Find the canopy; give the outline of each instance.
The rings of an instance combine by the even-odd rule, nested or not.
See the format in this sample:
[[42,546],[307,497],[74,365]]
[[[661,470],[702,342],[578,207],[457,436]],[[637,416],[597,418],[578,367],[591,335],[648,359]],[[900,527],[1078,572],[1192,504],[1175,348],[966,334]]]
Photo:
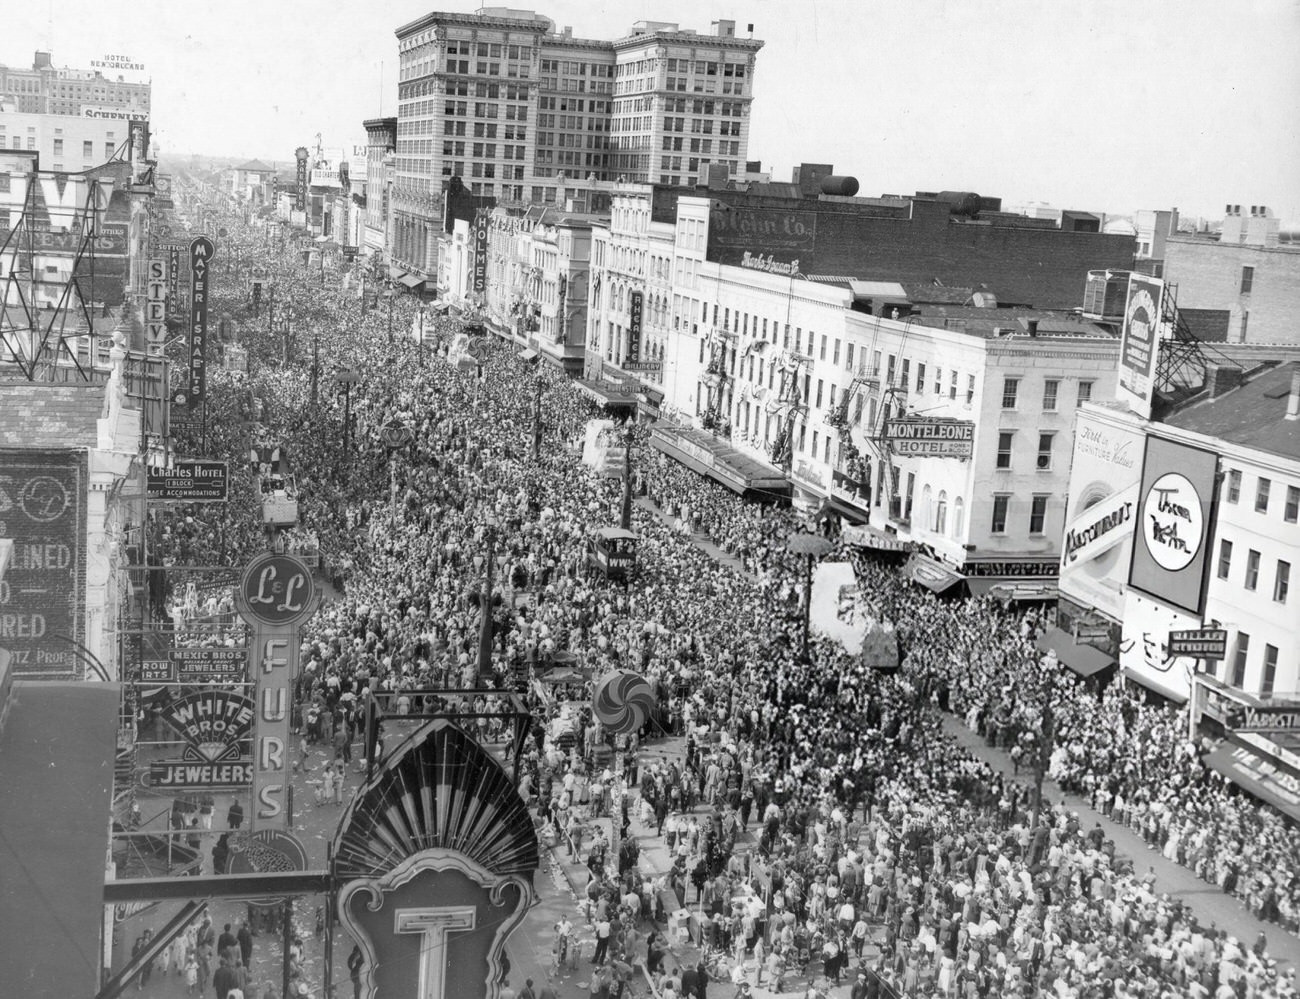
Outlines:
[[539,353],[531,348],[526,348],[518,352],[518,357],[525,362],[530,362],[536,359],[540,356]]
[[963,576],[939,562],[923,554],[913,553],[903,567],[904,574],[911,580],[937,593],[945,592],[963,580]]
[[908,542],[869,525],[845,525],[841,530],[840,539],[848,544],[885,551],[907,551],[910,547]]
[[1296,774],[1275,764],[1267,757],[1243,746],[1224,743],[1204,758],[1205,765],[1218,772],[1249,793],[1275,807],[1293,820],[1300,821],[1300,789]]
[[405,273],[396,280],[409,290],[413,290],[418,287],[424,284],[424,279],[413,274]]
[[628,394],[622,386],[604,382],[599,382],[586,379],[575,379],[573,384],[580,392],[599,405],[606,406],[610,408],[630,408],[635,406],[637,401],[634,395]]
[[967,578],[967,584],[972,594],[977,596],[986,594],[998,599],[1023,602],[1056,600],[1058,596],[1057,582],[1053,579],[1015,578],[999,578],[995,577]]
[[636,540],[638,536],[634,532],[622,528],[612,527],[605,527],[597,530],[595,533],[599,538],[610,540]]
[[737,450],[708,432],[677,426],[659,425],[654,427],[650,441],[651,446],[691,469],[716,480],[739,494],[755,491],[787,495],[791,487],[789,481],[779,470]]
[[1093,646],[1076,642],[1072,634],[1054,626],[1037,638],[1036,645],[1039,651],[1046,653],[1050,651],[1055,653],[1059,661],[1080,677],[1085,678],[1095,675],[1115,665],[1114,658]]

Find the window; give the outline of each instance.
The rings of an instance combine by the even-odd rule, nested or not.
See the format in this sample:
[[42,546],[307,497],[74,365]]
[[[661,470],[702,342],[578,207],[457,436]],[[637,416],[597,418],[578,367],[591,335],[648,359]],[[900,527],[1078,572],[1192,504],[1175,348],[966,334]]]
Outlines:
[[1040,535],[1044,533],[1045,520],[1049,496],[1045,494],[1036,494],[1032,497],[1030,517],[1029,530],[1030,535]]
[[1235,503],[1239,501],[1242,475],[1240,470],[1233,469],[1229,471],[1226,481],[1227,494],[1226,498],[1228,503]]
[[1273,595],[1273,601],[1281,603],[1286,603],[1289,588],[1289,581],[1290,563],[1282,560],[1278,560],[1276,570]]
[[872,356],[871,376],[878,377],[880,373],[882,353],[878,350],[874,350]]
[[1057,408],[1057,401],[1059,385],[1059,380],[1051,379],[1047,379],[1044,384],[1043,402],[1042,407],[1044,411],[1055,411]]
[[820,339],[819,360],[824,361],[826,360],[827,345],[827,335],[823,334]]
[[1263,696],[1272,696],[1274,687],[1278,655],[1278,648],[1271,644],[1265,644],[1264,662],[1259,693]]
[[1246,589],[1253,591],[1257,589],[1260,563],[1260,552],[1252,549],[1249,550],[1244,583]]
[[1018,389],[1020,379],[1008,377],[1004,379],[1002,398],[1002,409],[1016,409]]
[[1054,437],[1054,433],[1039,433],[1038,452],[1036,462],[1036,468],[1039,470],[1050,470],[1052,465],[1052,448]]
[[1232,685],[1239,688],[1244,687],[1248,660],[1250,635],[1238,630],[1234,659],[1232,679]]
[[1091,400],[1092,396],[1093,382],[1080,380],[1078,387],[1077,403],[1080,405]]
[[1241,271],[1240,294],[1247,294],[1252,291],[1254,266],[1243,266]]
[[1260,477],[1257,484],[1257,491],[1255,501],[1255,511],[1261,513],[1267,513],[1271,482],[1268,478]]
[[1010,495],[1006,494],[999,494],[994,496],[993,509],[991,523],[991,533],[998,534],[1005,533]]
[[1227,580],[1229,578],[1233,548],[1233,543],[1229,540],[1221,538],[1217,571],[1217,575],[1219,579]]
[[955,400],[957,395],[958,381],[959,376],[957,371],[955,369],[950,373],[949,388],[949,396],[950,400]]
[[925,388],[926,370],[926,364],[923,362],[917,362],[916,392],[919,394],[924,393]]
[[1288,486],[1284,511],[1284,521],[1290,523],[1296,523],[1300,512],[1300,487],[1292,486]]
[[999,432],[997,453],[995,468],[1005,470],[1012,468],[1012,449],[1014,432],[1008,431]]
[[53,149],[54,155],[63,155],[63,139],[57,138],[53,140]]
[[854,365],[855,347],[854,343],[847,343],[845,349],[845,365],[847,370],[852,371]]
[[966,406],[972,405],[976,388],[976,378],[973,374],[968,376],[966,395]]
[[83,141],[83,157],[88,158],[93,158],[93,141]]
[[817,408],[821,408],[823,400],[823,386],[824,384],[822,379],[818,379],[817,383],[816,402],[815,404]]
[[941,397],[943,393],[943,372],[941,368],[936,367],[934,374],[933,391],[936,397]]
[[946,534],[947,524],[947,495],[946,491],[940,491],[935,509],[934,528],[935,532],[939,534]]

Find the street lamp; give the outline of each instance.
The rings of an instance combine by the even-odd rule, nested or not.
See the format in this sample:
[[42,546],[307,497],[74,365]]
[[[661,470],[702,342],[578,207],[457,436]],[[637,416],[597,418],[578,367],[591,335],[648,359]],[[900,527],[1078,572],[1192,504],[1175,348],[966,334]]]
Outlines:
[[801,654],[802,660],[807,661],[809,656],[809,641],[812,577],[812,566],[815,558],[819,558],[830,552],[834,546],[830,541],[819,535],[808,533],[801,533],[792,536],[787,543],[787,549],[794,554],[804,556],[806,563],[802,628]]
[[342,455],[346,461],[350,453],[351,423],[350,398],[352,386],[360,381],[360,372],[355,368],[339,368],[334,375],[334,382],[343,389],[345,400],[345,410],[341,446]]

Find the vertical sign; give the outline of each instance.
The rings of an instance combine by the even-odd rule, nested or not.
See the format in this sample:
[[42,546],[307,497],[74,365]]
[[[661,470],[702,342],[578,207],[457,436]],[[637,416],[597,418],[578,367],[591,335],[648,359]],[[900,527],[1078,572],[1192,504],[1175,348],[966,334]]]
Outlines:
[[472,290],[478,296],[486,293],[486,283],[488,248],[489,228],[490,218],[488,212],[481,210],[475,215],[473,231],[473,257]]
[[295,208],[299,211],[305,211],[307,206],[307,169],[308,151],[306,147],[299,147],[295,150],[297,177]]
[[77,649],[84,640],[85,610],[86,452],[0,449],[0,536],[13,540],[12,559],[0,583],[0,644],[11,656],[11,667],[16,677],[46,680],[82,678],[85,667]]
[[196,407],[202,401],[208,386],[208,279],[209,265],[216,250],[208,236],[198,236],[190,244],[190,382],[189,404]]
[[239,613],[254,629],[251,667],[256,688],[254,735],[253,792],[251,829],[288,828],[287,790],[290,759],[290,702],[299,664],[299,636],[301,627],[314,613],[322,597],[308,566],[296,557],[269,552],[255,557],[243,570],[236,600]]
[[1163,281],[1135,273],[1130,278],[1121,337],[1117,397],[1145,420],[1150,418],[1155,368],[1158,358],[1163,290]]
[[630,310],[628,348],[626,361],[637,364],[640,360],[640,350],[642,334],[643,308],[643,292],[633,290],[630,294]]
[[165,318],[167,287],[167,264],[163,258],[147,260],[146,274],[145,330],[147,351],[150,355],[158,356],[162,354],[166,331]]
[[168,272],[168,300],[170,310],[174,312],[178,307],[179,303],[181,259],[181,249],[179,245],[173,244],[169,249]]

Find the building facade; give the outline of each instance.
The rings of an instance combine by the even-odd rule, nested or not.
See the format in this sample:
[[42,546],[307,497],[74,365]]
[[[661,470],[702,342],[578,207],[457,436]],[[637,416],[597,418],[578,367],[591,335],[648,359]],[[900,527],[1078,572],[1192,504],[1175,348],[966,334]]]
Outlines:
[[1300,331],[1294,321],[1295,308],[1300,301],[1300,249],[1279,244],[1279,223],[1266,206],[1250,206],[1251,215],[1242,215],[1241,206],[1231,206],[1218,238],[1210,236],[1177,236],[1166,239],[1164,274],[1169,283],[1176,285],[1179,309],[1213,313],[1219,318],[1215,328],[1226,331],[1219,338],[1231,343],[1300,344]]
[[31,69],[0,65],[0,101],[11,99],[19,112],[97,119],[149,119],[151,103],[151,82],[129,82],[124,74],[129,73],[134,78],[142,74],[145,66],[120,57],[109,57],[93,62],[90,70],[54,67],[50,52],[36,51]]
[[435,12],[397,29],[400,68],[394,182],[394,264],[424,277],[435,274],[444,185],[459,176],[472,194],[509,204],[553,201],[555,188],[593,179],[688,184],[710,162],[740,171],[747,159],[748,119],[756,54],[763,42],[735,37],[733,22],[715,22],[713,35],[698,35],[670,23],[637,22],[625,38],[611,41],[580,39],[534,12],[485,7],[473,16]]
[[126,154],[130,138],[130,122],[123,119],[78,117],[40,113],[27,113],[11,110],[13,104],[7,99],[0,99],[0,149],[38,152],[40,169],[65,173],[79,173],[93,168]]
[[364,244],[366,255],[379,254],[387,264],[386,256],[391,226],[393,167],[397,121],[395,117],[370,119],[363,122],[367,137],[366,148],[366,188],[365,193]]

